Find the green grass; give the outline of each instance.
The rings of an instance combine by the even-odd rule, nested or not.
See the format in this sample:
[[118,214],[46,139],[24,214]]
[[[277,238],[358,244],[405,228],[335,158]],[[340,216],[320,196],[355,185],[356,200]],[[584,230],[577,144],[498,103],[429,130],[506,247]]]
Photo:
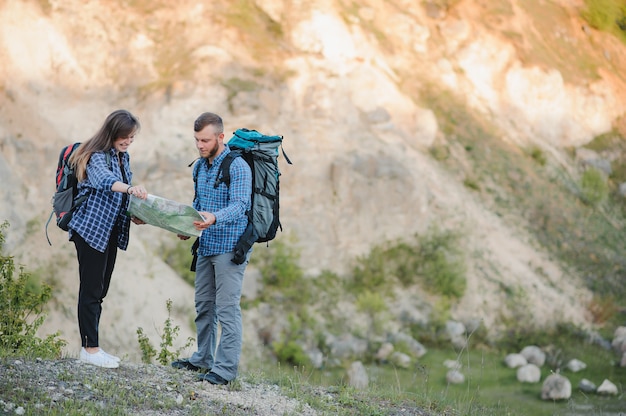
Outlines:
[[[369,364],[367,368],[370,384],[367,390],[360,392],[353,391],[344,398],[344,404],[352,409],[377,414],[382,403],[392,402],[398,405],[403,403],[444,413],[448,411],[455,415],[469,415],[551,416],[571,414],[572,409],[579,405],[590,406],[596,414],[615,412],[626,408],[626,398],[623,393],[616,397],[603,397],[581,393],[577,387],[582,378],[587,378],[599,386],[606,377],[619,386],[626,386],[626,369],[615,367],[613,353],[592,345],[581,345],[577,343],[565,357],[580,359],[588,364],[588,368],[576,374],[565,370],[561,373],[568,378],[572,385],[572,396],[570,400],[558,402],[540,400],[542,383],[552,370],[545,365],[541,370],[541,381],[535,384],[521,383],[516,378],[516,369],[507,368],[504,363],[505,352],[471,348],[458,354],[451,348],[447,349],[431,350],[411,369],[401,369],[386,365]],[[303,367],[269,366],[264,369],[272,383],[280,384],[286,392],[312,403],[314,399],[308,389],[312,386],[318,385],[346,392],[351,390],[346,386],[345,369],[311,370]],[[465,383],[450,386],[446,381],[447,368],[442,364],[447,360],[458,360],[462,366],[460,370],[465,376]]]
[[584,19],[594,28],[613,34],[626,44],[626,4],[621,0],[585,0],[586,7],[581,14]]

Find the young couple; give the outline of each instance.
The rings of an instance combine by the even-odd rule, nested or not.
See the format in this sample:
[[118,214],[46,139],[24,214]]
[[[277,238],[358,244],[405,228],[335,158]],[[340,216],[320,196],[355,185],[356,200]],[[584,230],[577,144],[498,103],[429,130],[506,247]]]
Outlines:
[[[200,115],[194,122],[194,139],[200,156],[196,196],[192,204],[205,220],[194,222],[196,228],[203,231],[199,240],[195,285],[195,301],[198,350],[189,358],[173,362],[172,367],[199,371],[199,378],[214,384],[226,384],[236,377],[242,346],[242,321],[240,303],[244,272],[252,250],[247,253],[246,260],[241,266],[231,262],[235,245],[248,224],[246,213],[250,208],[251,200],[252,174],[246,162],[240,158],[235,158],[230,167],[230,187],[223,183],[214,188],[221,162],[230,150],[224,142],[224,128],[222,119],[218,115],[206,112]],[[128,150],[140,128],[140,122],[127,110],[117,110],[108,116],[99,131],[76,150],[70,158],[79,181],[77,198],[87,194],[87,199],[74,214],[69,224],[69,239],[75,243],[79,267],[80,283],[78,299],[78,320],[82,346],[79,360],[99,367],[117,368],[121,359],[104,351],[100,346],[98,329],[103,300],[107,294],[116,259],[117,249],[125,250],[128,244],[130,223],[143,224],[142,220],[128,216],[129,195],[144,199],[149,195],[142,185],[133,185]],[[218,347],[217,331],[218,321],[221,326],[221,334]],[[181,239],[189,238],[179,235]]]

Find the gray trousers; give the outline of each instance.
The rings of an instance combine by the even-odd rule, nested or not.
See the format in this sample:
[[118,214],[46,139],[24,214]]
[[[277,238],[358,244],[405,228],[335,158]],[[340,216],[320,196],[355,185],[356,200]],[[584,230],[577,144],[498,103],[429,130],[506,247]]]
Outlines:
[[[252,250],[250,250],[243,264],[237,265],[232,262],[233,252],[211,256],[198,256],[195,281],[195,298],[197,337],[198,350],[190,357],[190,362],[196,366],[209,369],[223,378],[230,381],[236,378],[242,347],[242,319],[240,303],[244,273]],[[221,332],[218,345],[218,321],[221,327]]]

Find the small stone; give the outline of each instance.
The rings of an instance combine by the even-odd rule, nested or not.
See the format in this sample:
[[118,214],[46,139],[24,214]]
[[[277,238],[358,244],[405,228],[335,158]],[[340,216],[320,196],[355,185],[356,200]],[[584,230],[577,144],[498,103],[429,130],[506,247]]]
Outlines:
[[567,363],[566,368],[573,372],[578,372],[586,368],[587,366],[585,363],[577,359],[572,359]]
[[457,370],[450,370],[446,375],[446,381],[451,384],[460,384],[464,382],[465,378],[463,374]]
[[616,385],[607,379],[605,379],[601,385],[597,388],[597,394],[602,395],[616,395],[618,394],[618,390]]
[[579,388],[582,392],[587,393],[594,393],[596,390],[596,385],[592,382],[591,381],[586,379],[582,379],[579,384]]

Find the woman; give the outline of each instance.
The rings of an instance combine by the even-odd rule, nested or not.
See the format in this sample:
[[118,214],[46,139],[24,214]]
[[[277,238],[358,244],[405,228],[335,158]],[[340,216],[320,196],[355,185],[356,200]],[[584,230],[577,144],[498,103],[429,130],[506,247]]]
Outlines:
[[[81,361],[100,367],[115,368],[119,366],[119,358],[106,352],[99,347],[98,328],[102,309],[101,305],[109,287],[118,249],[126,250],[128,244],[130,223],[131,219],[127,213],[130,195],[143,199],[147,198],[147,192],[143,186],[131,186],[132,178],[127,150],[140,128],[138,120],[127,110],[117,110],[109,115],[100,129],[93,137],[85,142],[71,155],[69,162],[75,166],[76,175],[79,182],[77,198],[87,196],[85,201],[74,214],[69,224],[69,239],[74,242],[78,258],[80,282],[78,301],[78,320],[82,346],[80,354]],[[137,224],[142,224],[142,220],[131,218]]]

